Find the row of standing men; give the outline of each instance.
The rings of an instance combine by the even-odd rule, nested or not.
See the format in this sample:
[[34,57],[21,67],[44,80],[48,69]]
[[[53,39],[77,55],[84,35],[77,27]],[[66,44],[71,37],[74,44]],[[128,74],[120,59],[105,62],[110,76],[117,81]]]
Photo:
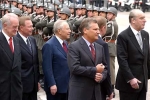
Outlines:
[[[109,64],[114,67],[110,67],[110,71],[112,78],[112,88],[114,89],[115,80],[114,63],[115,60],[114,59],[116,55],[115,46],[115,42],[118,32],[118,27],[116,23],[115,18],[117,15],[117,11],[115,8],[111,8],[107,9],[103,7],[101,9],[97,9],[91,6],[89,6],[86,8],[85,7],[81,5],[77,5],[76,8],[76,17],[73,16],[74,12],[72,11],[73,9],[74,11],[73,6],[71,11],[71,5],[70,3],[70,7],[63,5],[64,7],[60,9],[60,11],[59,13],[57,12],[58,17],[56,18],[59,18],[63,20],[68,20],[69,25],[71,29],[71,30],[78,30],[78,28],[80,24],[84,18],[89,17],[97,16],[96,14],[100,13],[99,15],[103,14],[105,18],[107,13],[108,22],[107,26],[107,30],[106,35],[103,36],[103,38],[108,44],[111,49],[111,51],[109,48],[110,56],[110,62],[113,64]],[[50,5],[48,9],[47,7],[47,16],[44,17],[42,12],[44,8],[42,5],[39,5],[39,9],[37,6],[36,12],[37,13],[30,14],[32,22],[35,29],[32,35],[35,37],[38,48],[38,51],[40,62],[42,62],[41,51],[44,43],[50,38],[53,33],[52,31],[54,22],[54,15],[55,9],[53,5]],[[70,43],[73,41],[77,40],[80,36],[80,33],[77,31],[78,32],[74,32],[72,31],[71,38],[72,39],[66,40]],[[9,11],[16,14],[16,11],[18,16],[18,9],[12,7],[13,8]],[[25,16],[30,15],[28,14],[22,14]],[[87,9],[87,14],[86,16],[86,11]],[[110,93],[106,95],[111,95]],[[39,14],[36,14],[38,13],[39,11]],[[45,25],[45,22],[47,24]],[[59,10],[58,8],[57,10]]]

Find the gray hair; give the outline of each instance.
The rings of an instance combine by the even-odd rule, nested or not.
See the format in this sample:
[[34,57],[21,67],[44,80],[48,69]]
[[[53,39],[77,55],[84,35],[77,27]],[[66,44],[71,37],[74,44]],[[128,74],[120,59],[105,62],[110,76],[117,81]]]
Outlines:
[[83,20],[80,25],[79,28],[79,30],[81,33],[82,36],[84,34],[83,31],[84,28],[89,29],[91,27],[91,23],[97,23],[98,24],[97,20],[94,18],[87,18],[83,19]]
[[67,24],[68,25],[67,21],[65,20],[57,20],[54,24],[53,30],[56,35],[57,33],[57,31],[63,27],[63,26]]
[[19,20],[17,15],[13,13],[9,13],[5,14],[2,18],[2,27],[5,22],[7,25],[11,24],[11,21],[9,21],[13,18],[15,18]]
[[129,23],[131,23],[132,18],[136,18],[137,17],[139,13],[144,13],[140,10],[138,9],[134,9],[130,11],[129,18]]

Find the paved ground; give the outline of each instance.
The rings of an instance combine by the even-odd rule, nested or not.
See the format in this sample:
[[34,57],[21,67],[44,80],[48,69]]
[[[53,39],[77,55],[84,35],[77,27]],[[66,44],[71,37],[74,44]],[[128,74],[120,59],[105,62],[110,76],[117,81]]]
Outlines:
[[[128,27],[129,23],[128,18],[129,13],[127,12],[119,12],[117,17],[117,21],[119,26],[119,32],[120,32]],[[150,12],[147,12],[145,13],[147,22],[146,21],[145,30],[148,31],[150,34],[150,25],[149,27],[150,23]],[[41,89],[38,93],[38,100],[46,100],[46,96],[44,91]],[[147,100],[150,100],[150,79],[148,84],[149,86],[147,96]],[[116,92],[116,98],[112,100],[119,100],[119,95],[117,90],[115,90]],[[118,68],[118,64],[116,59],[116,74],[117,72]]]

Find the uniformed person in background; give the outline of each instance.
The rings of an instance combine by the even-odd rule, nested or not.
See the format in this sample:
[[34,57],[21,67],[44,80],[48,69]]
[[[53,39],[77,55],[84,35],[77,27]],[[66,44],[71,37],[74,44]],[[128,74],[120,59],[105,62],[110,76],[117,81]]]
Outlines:
[[99,15],[99,7],[94,6],[93,9],[93,17],[95,17]]
[[[60,11],[60,19],[62,20],[66,20],[68,23],[71,30],[72,32],[73,28],[72,27],[71,20],[69,20],[70,15],[71,17],[71,12],[69,8],[67,7],[63,7]],[[73,37],[69,37],[71,38],[66,41],[69,43],[71,43],[73,41]],[[72,33],[71,31],[71,35],[72,35]]]
[[17,9],[18,7],[21,11],[23,7],[23,5],[22,7],[23,1],[24,0],[18,0],[17,3]]
[[[117,16],[117,9],[113,7],[109,7],[107,11],[107,21],[108,19],[107,27],[107,31],[104,37],[102,38],[108,43],[110,58],[110,67],[111,81],[113,92],[114,92],[115,76],[115,64],[116,50],[116,46],[115,42],[117,38],[118,32],[118,25],[115,19]],[[115,97],[115,93],[114,93],[114,97]]]
[[32,13],[31,18],[33,25],[34,29],[33,34],[34,38],[35,38],[38,49],[38,53],[39,63],[40,72],[41,76],[41,80],[40,81],[41,87],[43,87],[43,83],[42,76],[43,73],[42,68],[42,55],[41,51],[44,43],[45,43],[42,37],[42,31],[38,29],[37,30],[35,26],[37,22],[42,22],[42,21],[44,17],[44,7],[43,3],[39,2],[38,2],[36,7],[37,7],[36,13],[34,13],[36,12]]
[[99,10],[99,16],[102,16],[106,18],[107,12],[107,8],[105,7],[101,7]]
[[84,4],[81,9],[82,9],[82,17],[86,17],[86,13],[87,9],[86,11],[86,6],[88,6],[88,4]]
[[73,9],[77,6],[73,3],[70,3],[68,6],[70,10],[71,14],[69,18],[69,20],[73,20],[75,16],[74,13],[75,13],[75,9]]
[[93,17],[93,6],[91,5],[90,4],[87,8],[87,17]]
[[23,6],[22,12],[23,14],[21,15],[26,15],[27,11],[26,13],[27,9],[27,7],[28,1],[23,1],[22,7]]

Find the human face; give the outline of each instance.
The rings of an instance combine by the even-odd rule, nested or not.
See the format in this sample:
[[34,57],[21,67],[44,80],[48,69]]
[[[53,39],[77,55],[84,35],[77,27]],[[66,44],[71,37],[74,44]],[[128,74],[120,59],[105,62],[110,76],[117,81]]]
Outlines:
[[142,13],[136,14],[138,15],[134,18],[133,19],[134,28],[138,31],[143,30],[141,29],[145,29],[144,28],[146,21],[144,13],[140,12]]
[[11,37],[15,36],[18,30],[19,22],[18,18],[10,18],[10,23],[4,23],[3,27],[4,25],[4,29],[6,33],[9,37]]
[[53,17],[54,16],[54,12],[52,11],[47,11],[47,15],[50,17]]
[[82,15],[85,15],[86,13],[86,9],[82,9]]
[[20,29],[22,33],[25,37],[32,35],[33,25],[31,20],[26,20],[24,24],[25,25],[20,26]]
[[91,23],[89,28],[84,28],[83,31],[84,32],[83,36],[91,43],[95,42],[98,38],[99,32],[99,27],[97,23]]
[[43,7],[39,7],[39,12],[42,13],[44,12],[44,8]]
[[23,9],[24,12],[25,10],[26,12],[27,8],[24,4]]
[[93,11],[93,16],[98,16],[98,11]]
[[109,20],[109,21],[113,19],[114,15],[113,13],[108,12],[107,15],[107,20]]
[[70,38],[70,34],[71,32],[70,28],[68,24],[65,24],[59,31],[60,38],[63,40],[66,40]]
[[31,13],[31,8],[29,8],[31,7],[27,8],[27,12],[30,13]]
[[88,10],[88,17],[92,17],[93,15],[93,14],[92,10]]
[[14,6],[18,5],[16,4],[18,3],[14,1],[12,2]]
[[75,13],[74,12],[74,9],[72,8],[70,8],[71,14]]
[[77,9],[76,12],[76,13],[79,17],[82,13],[82,10],[81,9]]
[[67,15],[66,14],[60,13],[60,16],[61,20],[66,20],[67,19]]
[[106,12],[101,12],[100,11],[99,16],[104,16],[102,17],[106,18]]
[[21,9],[22,9],[22,4],[18,4],[18,8]]

